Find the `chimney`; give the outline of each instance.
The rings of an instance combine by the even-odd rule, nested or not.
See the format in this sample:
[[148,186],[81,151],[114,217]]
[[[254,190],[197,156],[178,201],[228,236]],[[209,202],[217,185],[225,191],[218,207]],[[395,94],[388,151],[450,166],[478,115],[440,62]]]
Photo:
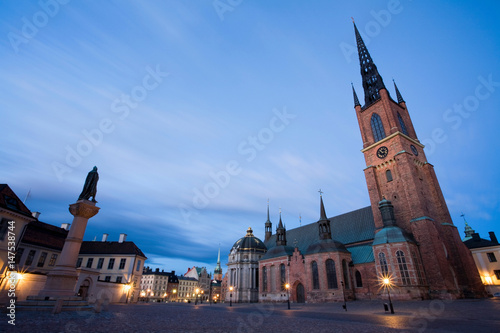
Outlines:
[[121,243],[125,242],[127,235],[128,234],[121,233],[119,239],[119,243]]
[[159,272],[159,268],[156,268],[155,272]]
[[72,224],[66,223],[62,223],[61,226],[61,228],[65,230],[69,230],[70,229],[70,225]]
[[41,213],[39,212],[32,212],[32,216],[36,219],[38,219],[38,217],[39,217]]
[[102,238],[102,242],[106,242],[108,237],[108,234],[106,233],[104,233]]
[[479,233],[473,233],[472,235],[472,239],[475,241],[480,241]]
[[495,243],[499,243],[498,242],[497,238],[494,232],[492,231],[490,231],[489,234],[491,241]]

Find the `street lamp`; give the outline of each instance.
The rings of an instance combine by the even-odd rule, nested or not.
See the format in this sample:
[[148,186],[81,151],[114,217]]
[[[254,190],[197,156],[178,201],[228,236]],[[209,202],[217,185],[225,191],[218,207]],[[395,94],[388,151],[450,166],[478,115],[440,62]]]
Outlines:
[[195,305],[197,305],[199,291],[198,287],[195,291],[196,291]]
[[231,286],[229,287],[230,293],[230,306],[232,306],[232,295],[233,287]]
[[173,289],[173,292],[174,296],[173,294],[174,302],[177,302],[177,300],[176,296],[177,290],[175,289]]
[[391,314],[394,314],[394,311],[392,301],[390,296],[389,287],[391,286],[391,282],[389,278],[384,278],[383,281],[382,280],[384,286],[387,290],[389,302]]
[[342,280],[341,282],[343,293],[344,302],[343,306],[342,306],[345,311],[347,311],[346,299],[345,294],[344,282]]
[[128,302],[129,294],[130,288],[131,290],[131,286],[130,284],[126,284],[125,286],[124,284],[124,289],[126,292],[126,305]]
[[203,298],[204,290],[201,290],[201,295],[200,302],[202,305],[203,301]]
[[288,309],[290,309],[290,305],[289,292],[290,285],[287,283],[285,286],[285,287],[287,291],[287,297]]

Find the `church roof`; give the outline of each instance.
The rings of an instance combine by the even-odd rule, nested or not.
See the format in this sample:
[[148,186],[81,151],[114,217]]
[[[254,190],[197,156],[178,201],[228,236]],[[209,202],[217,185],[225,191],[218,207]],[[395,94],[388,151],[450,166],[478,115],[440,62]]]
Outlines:
[[[371,242],[374,238],[375,228],[372,211],[370,206],[333,217],[329,218],[331,222],[332,237],[334,241],[339,242],[345,245],[348,251],[352,253],[353,263],[373,262],[373,255],[371,247]],[[303,254],[307,254],[307,250],[311,244],[319,243],[319,232],[317,223],[315,222],[296,228],[287,230],[287,238],[290,245],[298,247],[299,251]],[[272,256],[273,248],[276,247],[276,235],[272,235],[265,244],[271,254],[264,257],[263,259],[285,255],[284,253],[278,252]],[[360,245],[361,242],[369,242],[365,245]]]
[[251,228],[248,228],[247,233],[246,235],[235,242],[232,248],[236,249],[239,252],[261,252],[265,253],[267,249],[264,243],[258,238],[253,235],[253,232]]

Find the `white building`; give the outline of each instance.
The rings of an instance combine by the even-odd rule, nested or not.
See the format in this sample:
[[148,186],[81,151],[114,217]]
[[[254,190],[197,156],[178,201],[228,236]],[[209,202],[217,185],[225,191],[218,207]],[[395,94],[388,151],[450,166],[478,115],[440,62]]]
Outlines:
[[140,288],[141,289],[140,298],[142,301],[157,302],[165,302],[176,301],[178,296],[178,287],[179,283],[178,278],[175,274],[175,271],[169,272],[160,271],[158,267],[154,271],[148,267],[145,267],[143,273]]
[[228,289],[225,296],[226,303],[231,300],[234,302],[258,302],[258,283],[259,279],[258,264],[258,260],[266,253],[267,249],[262,241],[253,235],[253,230],[249,227],[245,236],[236,241],[230,252],[228,262]]

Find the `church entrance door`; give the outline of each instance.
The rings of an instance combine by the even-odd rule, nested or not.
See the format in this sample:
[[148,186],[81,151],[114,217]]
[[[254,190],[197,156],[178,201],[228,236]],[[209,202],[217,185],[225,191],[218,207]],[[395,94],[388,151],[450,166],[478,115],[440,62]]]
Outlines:
[[296,288],[296,297],[297,303],[305,303],[305,297],[304,286],[300,283],[299,283]]

